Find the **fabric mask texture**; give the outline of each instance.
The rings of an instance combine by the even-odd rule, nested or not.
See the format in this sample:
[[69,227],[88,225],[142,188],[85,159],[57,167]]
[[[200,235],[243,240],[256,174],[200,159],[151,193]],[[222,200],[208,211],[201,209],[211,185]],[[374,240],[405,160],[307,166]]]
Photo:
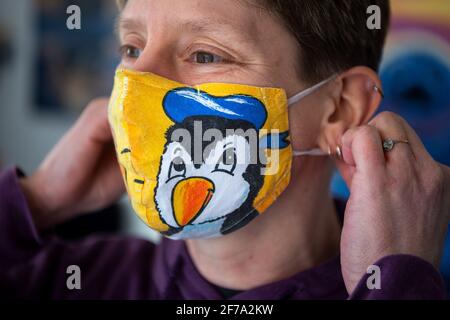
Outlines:
[[[266,210],[289,185],[293,151],[289,143],[288,100],[283,89],[223,83],[208,83],[190,86],[164,78],[155,74],[119,69],[116,73],[113,90],[109,105],[108,115],[113,134],[119,164],[131,203],[138,216],[151,228],[172,239],[205,238],[220,236],[238,229]],[[223,138],[199,143],[197,133],[203,135],[209,128],[221,133]],[[188,133],[194,138],[190,141],[173,139],[173,133]],[[241,133],[247,130],[256,131],[257,145],[251,143],[250,139]],[[206,156],[199,162],[194,161],[194,148]],[[262,159],[250,162],[251,154],[262,154]]]

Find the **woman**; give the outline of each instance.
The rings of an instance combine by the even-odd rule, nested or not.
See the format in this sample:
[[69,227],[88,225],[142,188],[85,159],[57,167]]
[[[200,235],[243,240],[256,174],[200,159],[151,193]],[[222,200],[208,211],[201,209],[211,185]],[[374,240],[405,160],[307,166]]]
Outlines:
[[[369,30],[366,26],[368,1],[353,2],[295,1],[269,1],[130,0],[120,3],[121,13],[118,26],[122,57],[120,68],[150,73],[190,85],[210,82],[237,83],[254,86],[283,88],[289,98],[317,83],[322,85],[289,107],[290,144],[300,155],[293,158],[290,183],[277,199],[260,215],[230,233],[209,239],[165,240],[157,246],[137,239],[95,237],[71,245],[47,236],[51,227],[78,214],[105,206],[118,198],[124,191],[107,118],[107,99],[96,99],[33,175],[25,177],[12,168],[0,177],[1,251],[2,282],[9,297],[188,299],[247,299],[444,298],[443,283],[437,270],[449,214],[449,170],[432,159],[408,124],[394,113],[383,113],[370,120],[382,97],[380,80],[376,74],[389,18],[388,1],[376,1],[382,12],[382,30]],[[345,206],[331,198],[328,191],[333,164],[337,165],[350,188],[352,194]],[[80,291],[66,284],[70,265],[80,266],[81,274]],[[310,149],[318,149],[335,157],[311,156]],[[367,273],[368,267],[379,278],[370,285],[372,272]]]

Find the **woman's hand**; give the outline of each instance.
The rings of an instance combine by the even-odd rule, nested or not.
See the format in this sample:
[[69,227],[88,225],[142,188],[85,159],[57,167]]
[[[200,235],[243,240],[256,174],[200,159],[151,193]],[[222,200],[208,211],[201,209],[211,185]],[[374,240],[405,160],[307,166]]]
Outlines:
[[91,102],[73,127],[59,142],[53,149],[35,173],[27,178],[23,178],[20,182],[29,203],[36,225],[40,228],[46,228],[61,222],[78,214],[95,210],[105,207],[117,199],[125,190],[116,158],[111,132],[107,118],[107,109],[108,99],[100,98]]
[[[450,171],[448,167],[439,164],[432,159],[411,127],[401,117],[389,112],[384,112],[375,117],[368,125],[349,130],[342,136],[342,149],[343,159],[336,162],[340,171],[350,189],[350,196],[346,208],[341,240],[341,259],[342,271],[347,290],[351,293],[369,266],[384,256],[395,254],[411,254],[427,260],[438,268],[443,244],[449,220],[450,206]],[[391,151],[385,152],[382,147],[382,141],[387,139],[406,140],[410,143],[397,143]]]

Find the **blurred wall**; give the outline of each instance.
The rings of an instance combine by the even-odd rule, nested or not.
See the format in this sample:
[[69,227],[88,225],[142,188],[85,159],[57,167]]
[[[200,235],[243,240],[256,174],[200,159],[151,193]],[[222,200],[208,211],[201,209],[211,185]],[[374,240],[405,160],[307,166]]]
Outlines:
[[33,2],[28,0],[2,0],[0,14],[0,27],[4,29],[7,35],[12,41],[12,54],[11,59],[0,72],[0,160],[3,165],[18,164],[26,173],[31,173],[39,164],[45,155],[69,127],[74,119],[64,119],[33,114],[31,105],[33,88],[32,76],[35,41],[33,30]]
[[[0,26],[11,40],[12,52],[11,58],[0,71],[0,167],[11,165],[17,165],[29,174],[33,172],[51,149],[76,120],[75,116],[68,115],[64,116],[44,113],[37,113],[33,105],[33,88],[40,85],[33,82],[35,69],[33,64],[36,52],[35,21],[33,0],[1,0]],[[125,195],[119,203],[122,210],[122,229],[123,233],[137,236],[155,241],[159,239],[158,235],[146,227],[133,212]]]

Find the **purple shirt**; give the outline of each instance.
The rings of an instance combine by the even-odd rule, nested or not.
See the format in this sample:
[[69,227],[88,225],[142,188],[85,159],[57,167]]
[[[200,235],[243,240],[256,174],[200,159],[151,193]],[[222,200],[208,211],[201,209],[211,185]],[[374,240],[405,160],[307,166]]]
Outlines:
[[[0,173],[0,297],[36,299],[222,299],[221,291],[202,277],[195,267],[189,255],[184,242],[165,239],[158,245],[135,238],[119,236],[93,236],[77,242],[65,242],[51,235],[41,235],[35,227],[25,198],[18,183],[18,175],[14,167]],[[365,275],[351,295],[347,295],[341,272],[339,256],[313,268],[301,272],[287,279],[238,293],[231,299],[445,299],[445,293],[443,281],[438,271],[429,263],[417,257],[406,255],[393,255],[382,258],[375,263],[381,270],[381,289],[367,289],[366,280],[371,275]],[[81,290],[69,290],[65,282],[69,276],[66,272],[69,265],[78,265],[81,270]]]

